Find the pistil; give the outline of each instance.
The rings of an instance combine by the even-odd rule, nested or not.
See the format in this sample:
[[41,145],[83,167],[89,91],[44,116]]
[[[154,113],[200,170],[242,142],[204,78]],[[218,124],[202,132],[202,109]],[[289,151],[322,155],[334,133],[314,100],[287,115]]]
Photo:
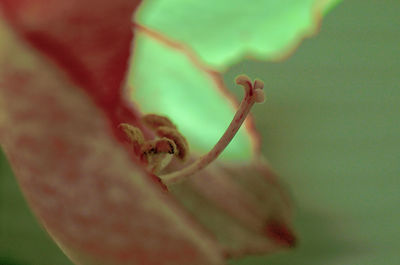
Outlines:
[[175,172],[163,175],[159,175],[160,179],[167,185],[177,183],[198,172],[204,168],[216,159],[228,145],[236,134],[248,115],[252,107],[256,103],[263,103],[265,99],[263,88],[264,85],[262,81],[256,79],[253,84],[248,76],[242,75],[236,78],[236,83],[244,87],[245,95],[239,106],[238,110],[226,131],[220,139],[210,151],[188,166]]

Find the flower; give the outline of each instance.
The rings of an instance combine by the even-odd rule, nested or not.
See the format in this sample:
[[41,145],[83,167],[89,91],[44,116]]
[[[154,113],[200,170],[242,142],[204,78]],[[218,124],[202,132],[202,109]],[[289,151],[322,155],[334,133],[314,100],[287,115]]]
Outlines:
[[[218,160],[201,170],[197,168],[175,186],[149,171],[126,140],[121,124],[129,124],[144,133],[144,138],[153,137],[143,124],[141,109],[127,98],[124,92],[130,49],[133,38],[131,18],[141,1],[118,0],[114,1],[5,0],[1,2],[0,47],[0,141],[29,204],[38,218],[63,251],[77,264],[141,264],[145,265],[224,264],[224,259],[251,253],[263,253],[294,245],[295,241],[291,228],[291,203],[286,193],[259,153],[253,162],[236,164]],[[246,79],[239,79],[238,83],[251,90]],[[173,161],[169,168],[173,170],[179,167]]]

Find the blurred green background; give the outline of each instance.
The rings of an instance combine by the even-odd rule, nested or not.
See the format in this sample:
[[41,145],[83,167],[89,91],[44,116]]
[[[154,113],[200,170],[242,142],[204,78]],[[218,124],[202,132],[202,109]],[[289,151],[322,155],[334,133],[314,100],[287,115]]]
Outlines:
[[[242,72],[265,80],[268,103],[254,107],[256,123],[263,136],[263,151],[275,169],[290,187],[296,203],[296,226],[300,240],[298,248],[291,251],[263,257],[252,257],[232,262],[232,264],[261,265],[267,264],[282,265],[328,265],[333,264],[400,265],[400,165],[399,161],[400,133],[400,1],[355,0],[342,2],[324,19],[320,34],[304,42],[292,57],[281,63],[270,63],[247,61],[234,66],[225,75],[225,81],[233,87],[233,77]],[[3,155],[0,157],[0,265],[64,265],[71,264],[52,242],[33,218],[24,201]]]

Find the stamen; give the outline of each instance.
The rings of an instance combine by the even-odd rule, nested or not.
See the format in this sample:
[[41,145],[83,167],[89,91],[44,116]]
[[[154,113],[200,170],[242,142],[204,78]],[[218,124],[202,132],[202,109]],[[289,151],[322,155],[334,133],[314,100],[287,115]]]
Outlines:
[[223,135],[213,148],[206,154],[202,156],[196,161],[188,166],[178,171],[159,176],[166,185],[176,183],[201,170],[217,158],[231,141],[239,129],[244,121],[254,103],[260,103],[264,102],[265,98],[263,90],[264,83],[259,80],[255,80],[253,85],[249,77],[242,75],[236,78],[236,83],[243,86],[245,93],[245,97],[241,102],[238,110],[229,126]]
[[173,140],[163,137],[163,138],[145,142],[141,148],[141,159],[148,162],[147,166],[149,171],[155,174],[157,174],[169,164],[177,150],[177,148]]
[[145,125],[151,129],[155,130],[161,126],[168,127],[176,129],[176,127],[169,118],[155,114],[146,114],[141,118]]
[[165,137],[172,140],[176,145],[177,149],[177,154],[176,154],[178,158],[184,161],[186,159],[189,152],[189,146],[187,141],[181,133],[175,129],[168,127],[162,126],[158,128],[156,132],[159,137]]
[[133,145],[133,146],[135,153],[139,153],[142,146],[145,140],[143,135],[140,129],[136,127],[126,123],[121,123],[119,126],[125,133],[129,140]]
[[148,170],[155,174],[159,174],[162,169],[169,164],[174,156],[183,161],[185,160],[188,155],[189,150],[187,142],[183,135],[179,132],[174,124],[166,117],[154,114],[147,114],[142,117],[143,123],[155,132],[158,137],[152,140],[145,140],[142,131],[136,127],[126,123],[121,123],[119,126],[125,133],[128,139],[133,145],[135,153],[140,159],[143,162],[147,165]]

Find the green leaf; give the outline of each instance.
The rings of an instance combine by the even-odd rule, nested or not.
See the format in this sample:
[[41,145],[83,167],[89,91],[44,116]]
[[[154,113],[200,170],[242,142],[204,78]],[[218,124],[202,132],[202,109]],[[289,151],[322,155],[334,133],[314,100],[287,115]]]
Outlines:
[[28,207],[25,200],[22,195],[11,169],[2,150],[0,148],[0,264],[9,265],[23,265],[32,264],[51,265],[55,264],[60,265],[70,265],[72,264],[45,232],[34,217]]
[[296,46],[303,37],[313,34],[317,30],[322,13],[338,1],[314,0],[283,0],[279,1],[261,0],[246,1],[248,0],[206,1],[170,0],[155,0],[146,2],[140,9],[136,17],[138,23],[155,30],[169,37],[186,45],[196,53],[207,64],[217,69],[223,69],[240,59],[245,55],[249,55],[258,59],[274,59],[284,56]]

